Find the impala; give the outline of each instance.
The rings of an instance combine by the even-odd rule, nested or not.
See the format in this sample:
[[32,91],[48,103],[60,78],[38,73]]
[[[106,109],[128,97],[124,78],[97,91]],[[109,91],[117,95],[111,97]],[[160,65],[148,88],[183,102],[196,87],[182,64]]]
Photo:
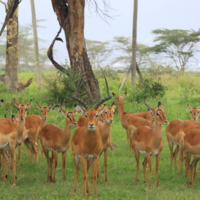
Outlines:
[[[58,153],[61,152],[62,154],[62,168],[63,180],[65,177],[65,169],[66,157],[67,151],[70,145],[70,140],[71,128],[77,126],[77,122],[75,120],[75,113],[66,111],[62,108],[60,106],[60,112],[64,114],[66,118],[66,121],[64,130],[54,124],[48,124],[44,126],[41,130],[39,134],[39,136],[45,155],[47,159],[48,169],[47,181],[50,182],[55,183],[56,179],[56,172],[58,161]],[[52,177],[52,165],[54,162],[54,172]],[[49,156],[49,152],[52,152],[52,156]]]
[[180,163],[179,176],[182,176],[182,167],[183,157],[184,159],[183,155],[183,151],[184,139],[185,135],[186,135],[193,129],[200,129],[200,123],[193,120],[185,120],[182,125],[181,128],[181,129],[178,134],[179,134],[179,141],[180,157]]
[[127,140],[130,147],[130,140],[131,136],[138,127],[143,126],[148,126],[153,128],[154,124],[154,123],[151,122],[152,118],[152,116],[150,112],[132,113],[128,113],[124,111],[124,107],[123,100],[126,95],[126,93],[125,92],[122,96],[116,95],[114,92],[113,95],[115,99],[113,103],[116,105],[118,105],[118,115],[121,122],[122,126],[126,131],[127,135]]
[[[185,160],[186,164],[187,183],[188,186],[192,186],[194,185],[194,181],[196,169],[197,163],[199,162],[200,158],[200,129],[192,129],[189,133],[185,135],[184,140],[184,151],[186,158]],[[190,164],[191,156],[192,154],[193,158],[193,159],[191,163]]]
[[16,159],[15,148],[17,144],[17,142],[22,136],[25,130],[25,121],[27,110],[30,105],[32,101],[31,99],[27,104],[20,104],[14,99],[15,105],[17,102],[19,116],[17,119],[14,117],[10,118],[6,118],[0,119],[0,146],[3,157],[5,167],[4,168],[4,172],[3,181],[6,181],[7,177],[7,174],[9,166],[9,158],[7,154],[7,151],[9,151],[11,156],[12,169],[13,177],[13,185],[16,185]]
[[[197,121],[198,119],[199,114],[200,110],[200,106],[196,107],[198,108],[194,107],[191,107],[188,103],[187,106],[190,112],[190,119],[193,120]],[[200,105],[200,103],[198,104]]]
[[93,109],[89,109],[88,105],[81,99],[77,97],[77,94],[80,86],[78,86],[76,91],[72,98],[81,104],[86,109],[83,109],[79,106],[76,107],[78,112],[79,112],[85,115],[86,119],[86,121],[85,126],[78,127],[73,136],[72,139],[71,146],[72,144],[72,152],[74,157],[74,161],[76,168],[76,173],[75,177],[74,186],[72,192],[75,193],[77,185],[79,173],[80,166],[79,166],[81,161],[82,165],[84,180],[83,197],[87,196],[86,195],[86,190],[88,194],[89,197],[90,195],[90,190],[88,180],[88,171],[90,166],[92,166],[92,176],[93,180],[94,192],[95,196],[97,194],[96,189],[97,173],[98,169],[99,157],[103,149],[103,144],[101,134],[99,130],[98,120],[98,116],[105,110],[97,111],[98,107],[106,101],[112,98],[113,97],[109,94],[108,87],[106,79],[105,78],[106,83],[107,93],[108,96],[97,103],[95,104]]
[[164,110],[160,109],[155,109],[147,105],[146,105],[148,110],[154,115],[155,124],[155,128],[153,129],[149,127],[145,126],[142,126],[136,129],[131,139],[131,147],[133,150],[136,161],[136,176],[135,180],[136,184],[138,181],[139,161],[139,154],[141,153],[145,155],[144,162],[143,161],[144,182],[146,182],[146,166],[148,163],[149,171],[149,186],[151,186],[152,180],[152,167],[151,156],[154,155],[156,156],[156,185],[158,188],[159,184],[158,173],[160,157],[160,154],[163,148],[162,131],[162,125],[164,125],[168,124],[168,122],[165,116],[165,114]]
[[[174,160],[175,167],[177,170],[177,166],[176,157],[179,151],[179,133],[183,124],[183,121],[181,120],[172,120],[168,125],[166,128],[166,133],[168,144],[170,151],[170,169],[172,169],[173,162]],[[175,150],[173,149],[174,145],[176,146]]]
[[31,163],[33,160],[33,158],[35,154],[36,162],[37,164],[38,162],[38,136],[41,129],[46,123],[47,118],[48,114],[49,111],[54,109],[56,106],[56,105],[48,107],[41,106],[41,105],[37,103],[38,106],[42,112],[42,117],[41,117],[38,115],[27,115],[26,120],[25,127],[26,125],[27,132],[27,136],[25,140],[24,139],[24,143],[31,152]]
[[[102,153],[104,153],[104,167],[105,181],[107,184],[108,180],[107,164],[108,152],[108,148],[113,148],[113,144],[111,144],[111,133],[110,131],[111,125],[114,119],[114,114],[116,106],[114,105],[110,106],[112,107],[105,106],[104,109],[103,113],[100,115],[100,119],[104,122],[102,123],[99,122],[99,126],[102,139],[103,143],[103,149]],[[100,170],[98,170],[98,178],[100,175]]]

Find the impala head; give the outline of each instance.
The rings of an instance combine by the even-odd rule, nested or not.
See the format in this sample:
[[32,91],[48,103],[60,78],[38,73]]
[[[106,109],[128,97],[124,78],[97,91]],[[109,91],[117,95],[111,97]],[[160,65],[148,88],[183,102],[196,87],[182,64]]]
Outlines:
[[58,106],[56,105],[48,107],[41,106],[38,102],[37,104],[40,109],[42,113],[41,116],[42,114],[42,119],[45,120],[47,120],[48,116],[48,112],[51,110],[53,110]]
[[95,104],[93,109],[89,109],[88,105],[81,99],[77,97],[77,94],[80,87],[80,84],[81,80],[80,80],[77,88],[74,95],[71,97],[75,100],[81,104],[82,104],[85,109],[81,108],[78,104],[76,107],[77,112],[84,114],[86,118],[86,126],[89,132],[90,131],[95,131],[98,127],[98,117],[103,113],[104,109],[98,110],[99,106],[105,102],[106,101],[112,98],[112,97],[109,92],[108,86],[106,78],[105,79],[107,93],[107,97],[104,97],[106,98],[100,100],[99,102]]
[[114,116],[116,105],[114,104],[113,103],[111,107],[109,107],[106,105],[104,106],[104,110],[102,114],[100,115],[100,119],[103,121],[108,122],[106,123],[111,124],[112,123],[114,119]]
[[30,105],[31,105],[32,101],[31,99],[28,103],[24,104],[20,104],[14,97],[14,102],[18,109],[18,114],[20,118],[21,121],[22,119],[22,122],[25,118],[27,114],[27,110]]
[[191,107],[188,103],[187,106],[190,112],[190,119],[196,121],[198,120],[198,116],[200,111],[200,107],[199,105],[196,109],[196,107]]
[[68,124],[68,126],[75,127],[77,126],[77,123],[75,117],[75,112],[74,111],[70,112],[69,112],[65,110],[61,107],[59,107],[59,111],[63,114],[65,115],[66,119],[66,124]]
[[0,107],[4,101],[3,99],[0,99]]
[[11,121],[17,125],[19,122],[19,118],[14,115],[11,116]]
[[166,119],[165,112],[163,109],[163,106],[160,101],[158,104],[158,107],[155,109],[146,104],[147,109],[151,112],[153,116],[155,121],[156,121],[156,123],[164,125],[167,125],[168,124],[168,120]]
[[124,92],[121,96],[114,94],[116,93],[112,93],[112,94],[115,99],[113,102],[113,104],[118,105],[119,105],[120,102],[123,102],[123,99],[126,97],[127,93],[126,91],[125,94]]

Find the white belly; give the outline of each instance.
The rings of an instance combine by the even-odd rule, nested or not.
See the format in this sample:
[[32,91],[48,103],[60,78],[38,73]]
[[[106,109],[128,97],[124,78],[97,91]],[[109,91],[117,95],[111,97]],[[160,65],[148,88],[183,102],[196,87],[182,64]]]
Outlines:
[[6,147],[8,145],[9,145],[10,142],[8,142],[8,143],[0,145],[0,149],[2,149]]

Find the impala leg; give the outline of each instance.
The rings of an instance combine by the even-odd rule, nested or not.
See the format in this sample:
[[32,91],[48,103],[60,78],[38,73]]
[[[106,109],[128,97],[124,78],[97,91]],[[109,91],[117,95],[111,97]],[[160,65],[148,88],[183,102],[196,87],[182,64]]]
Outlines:
[[152,184],[152,166],[150,154],[149,154],[147,151],[145,156],[149,167],[149,185],[151,188]]
[[6,155],[6,153],[4,149],[2,151],[2,158],[4,165],[4,171],[3,180],[1,181],[5,182],[7,180],[7,176],[9,167],[9,159]]
[[76,191],[76,190],[78,179],[80,167],[79,168],[80,162],[80,157],[78,155],[74,155],[74,161],[76,168],[76,173],[75,177],[74,186],[72,192],[75,193]]
[[66,175],[65,171],[66,163],[66,157],[67,151],[66,151],[62,153],[62,170],[63,180],[66,180]]
[[55,150],[53,150],[52,155],[53,160],[52,158],[52,160],[54,164],[54,169],[53,178],[52,182],[55,183],[56,181],[56,173],[58,162],[58,152]]
[[20,168],[21,158],[22,144],[21,144],[19,145],[18,146],[18,173],[20,173]]
[[106,148],[106,150],[104,152],[104,167],[105,173],[104,171],[105,175],[105,182],[108,183],[108,166],[107,162],[108,158],[108,148]]
[[2,174],[2,150],[0,148],[0,178]]
[[139,166],[139,157],[140,155],[139,150],[138,152],[135,148],[134,150],[134,154],[136,161],[136,174],[135,181],[136,185],[138,182],[138,178]]
[[177,155],[179,151],[179,145],[177,145],[175,150],[173,154],[174,161],[175,167],[177,170],[178,168],[176,160]]
[[156,187],[159,187],[159,170],[160,156],[161,155],[159,152],[156,156]]
[[97,173],[98,167],[99,163],[98,165],[99,159],[99,158],[98,156],[95,160],[94,158],[93,164],[93,168],[92,172],[93,182],[94,191],[94,195],[97,195]]
[[168,139],[168,144],[170,152],[170,168],[172,171],[173,159],[173,146],[174,144],[170,141]]
[[145,157],[144,160],[142,164],[143,164],[143,169],[144,179],[144,183],[146,183],[146,169],[147,161]]
[[182,170],[183,156],[183,149],[182,140],[179,144],[180,152],[180,165],[179,174],[178,174],[180,178],[182,175]]
[[192,163],[191,166],[191,186],[195,185],[194,184],[194,182],[196,170],[197,162],[198,164],[199,160],[198,158],[195,158]]
[[48,169],[47,172],[47,182],[51,182],[52,180],[50,169],[50,162],[49,151],[47,149],[43,148],[44,151],[43,151],[47,160]]
[[15,143],[14,141],[12,145],[11,143],[11,148],[10,152],[11,154],[12,166],[13,180],[13,186],[17,185],[16,184],[16,160],[15,147]]
[[187,184],[189,183],[188,180],[189,182],[190,172],[190,153],[187,151],[185,151],[185,166],[186,170]]
[[81,155],[81,159],[83,171],[84,181],[83,192],[83,196],[85,199],[86,195],[86,190],[88,192],[88,196],[90,196],[90,191],[88,181],[88,175],[87,160],[83,157]]

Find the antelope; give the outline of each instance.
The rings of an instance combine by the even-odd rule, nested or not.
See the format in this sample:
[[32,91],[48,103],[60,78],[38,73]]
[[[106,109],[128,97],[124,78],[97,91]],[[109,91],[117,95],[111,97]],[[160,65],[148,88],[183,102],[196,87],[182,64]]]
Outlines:
[[132,113],[128,113],[124,111],[124,109],[123,100],[127,93],[124,93],[122,96],[116,95],[114,92],[113,95],[115,99],[113,103],[116,105],[118,105],[118,115],[121,122],[122,126],[126,131],[127,135],[127,140],[130,147],[130,141],[131,136],[138,127],[143,126],[148,126],[153,128],[154,124],[155,123],[151,123],[151,121],[152,117],[150,112]]
[[178,134],[179,136],[179,141],[180,157],[180,166],[178,175],[181,176],[182,176],[182,169],[183,155],[183,151],[184,139],[185,135],[187,135],[191,130],[196,129],[200,129],[200,123],[193,120],[185,120],[182,125],[181,128],[181,129]]
[[[178,169],[176,159],[176,157],[179,151],[179,134],[178,134],[181,129],[182,125],[183,125],[183,121],[181,120],[173,120],[167,125],[166,129],[166,133],[168,144],[170,151],[170,169],[172,169],[173,162],[174,160],[175,168]],[[176,146],[175,151],[173,148],[175,144]]]
[[199,105],[196,109],[196,107],[191,107],[188,103],[187,106],[190,112],[190,119],[196,121],[198,120],[198,116],[200,111],[200,103],[199,101]]
[[[58,161],[58,153],[61,152],[62,154],[62,168],[63,180],[65,177],[65,169],[66,157],[67,151],[70,145],[70,136],[72,127],[76,127],[77,126],[77,122],[75,120],[75,113],[66,111],[62,108],[60,106],[60,112],[64,114],[66,118],[66,121],[64,130],[54,124],[48,124],[44,126],[41,130],[39,134],[40,141],[47,159],[48,168],[47,179],[48,182],[55,183],[56,179],[56,172]],[[52,177],[52,165],[54,161],[54,172]],[[52,156],[50,157],[48,152],[52,152]]]
[[[105,181],[107,184],[108,180],[107,163],[108,153],[108,148],[111,147],[109,148],[113,149],[113,144],[111,144],[111,135],[110,130],[112,122],[113,122],[116,105],[112,105],[111,107],[105,106],[104,109],[103,113],[100,115],[100,119],[104,122],[99,124],[100,131],[103,143],[103,149],[102,153],[104,153],[104,167]],[[100,177],[100,172],[98,169],[98,177]]]
[[[19,104],[18,107],[19,112],[19,116],[20,117],[16,118],[12,116],[12,118],[6,118],[0,119],[0,147],[2,154],[4,162],[5,167],[4,170],[3,182],[5,182],[7,178],[7,174],[9,166],[9,161],[7,153],[8,150],[10,152],[11,158],[13,178],[13,184],[15,187],[16,183],[16,157],[15,150],[17,143],[17,142],[22,136],[25,130],[25,124],[26,112],[32,101],[31,99],[28,103],[24,104]],[[14,101],[16,101],[15,98]]]
[[97,194],[96,183],[99,159],[99,157],[103,150],[103,144],[101,134],[99,129],[98,120],[99,115],[101,115],[104,110],[98,111],[98,107],[106,101],[112,98],[112,97],[109,93],[108,87],[106,79],[105,78],[107,93],[107,97],[99,101],[99,102],[95,104],[93,109],[89,109],[88,105],[81,99],[77,97],[77,94],[80,87],[80,81],[75,93],[72,97],[75,100],[81,104],[85,109],[83,109],[79,106],[78,105],[76,106],[77,112],[84,114],[86,118],[85,126],[78,127],[75,132],[72,138],[71,144],[72,146],[72,151],[76,168],[76,173],[75,177],[74,186],[72,192],[75,193],[77,185],[80,167],[80,161],[82,164],[83,173],[84,178],[83,197],[87,196],[86,195],[86,190],[89,197],[90,195],[90,190],[88,180],[88,171],[90,166],[92,166],[92,175],[94,190],[94,194],[96,195]]
[[[187,184],[189,186],[187,187],[195,185],[194,184],[194,181],[196,169],[197,163],[199,162],[200,158],[200,129],[192,129],[189,133],[185,135],[184,140],[184,151],[186,158],[185,160],[186,164]],[[190,164],[191,154],[194,157],[191,163]]]
[[41,106],[41,105],[37,103],[38,106],[42,112],[42,117],[41,117],[37,115],[27,115],[26,120],[25,127],[26,125],[27,132],[27,136],[25,140],[24,139],[24,143],[31,152],[31,163],[33,160],[33,155],[35,155],[36,161],[37,164],[38,162],[38,136],[41,129],[46,123],[47,118],[48,114],[49,111],[54,109],[56,106],[56,105],[48,107]]
[[152,167],[151,156],[154,155],[156,156],[156,185],[158,188],[159,184],[158,173],[160,157],[160,154],[163,148],[162,131],[162,125],[166,125],[168,124],[168,120],[166,119],[164,110],[160,109],[155,109],[146,104],[147,108],[154,116],[155,124],[155,128],[153,129],[149,127],[145,126],[138,127],[134,133],[131,139],[131,147],[134,153],[134,154],[136,161],[136,175],[135,180],[136,184],[138,181],[139,161],[139,155],[140,153],[145,154],[144,163],[143,161],[144,182],[146,182],[146,166],[148,162],[149,170],[149,186],[151,186],[152,182]]

